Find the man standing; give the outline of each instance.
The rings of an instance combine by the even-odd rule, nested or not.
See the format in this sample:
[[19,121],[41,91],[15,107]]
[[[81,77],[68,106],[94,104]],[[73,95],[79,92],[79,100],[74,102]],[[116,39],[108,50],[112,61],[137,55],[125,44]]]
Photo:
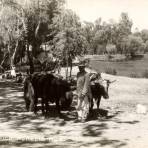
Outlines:
[[89,102],[92,97],[90,85],[90,77],[89,72],[88,74],[85,70],[85,65],[86,65],[85,61],[81,61],[78,66],[79,68],[79,72],[77,74],[77,86],[78,102],[77,110],[78,116],[78,120],[86,121],[85,120],[87,119],[89,112],[89,104],[90,104]]

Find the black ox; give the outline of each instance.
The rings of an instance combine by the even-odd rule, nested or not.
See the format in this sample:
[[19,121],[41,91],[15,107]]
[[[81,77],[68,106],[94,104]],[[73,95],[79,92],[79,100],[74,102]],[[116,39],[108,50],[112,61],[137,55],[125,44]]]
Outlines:
[[111,83],[115,82],[115,80],[113,81],[108,80],[100,78],[100,80],[98,81],[95,80],[91,82],[91,86],[92,98],[90,101],[90,110],[92,110],[94,105],[94,99],[97,105],[97,109],[99,109],[100,103],[102,97],[105,99],[109,99],[109,97],[108,90]]
[[60,112],[60,104],[66,107],[68,107],[71,105],[73,96],[70,83],[66,80],[64,80],[55,76],[52,74],[50,74],[36,73],[32,75],[27,77],[24,83],[24,97],[26,105],[26,109],[29,111],[34,111],[36,114],[37,110],[38,98],[41,98],[42,113],[45,114],[43,113],[47,114],[49,105],[48,106],[49,101],[51,103],[56,103],[56,107],[58,111],[59,114]]

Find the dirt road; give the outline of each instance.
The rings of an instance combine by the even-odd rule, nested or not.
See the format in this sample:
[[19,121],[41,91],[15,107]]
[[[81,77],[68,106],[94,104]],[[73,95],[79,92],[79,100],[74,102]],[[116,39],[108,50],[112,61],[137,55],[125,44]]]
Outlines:
[[[134,79],[122,77],[117,77],[103,74],[103,77],[108,78],[112,80],[116,79],[117,81],[111,85],[109,92],[110,96],[109,100],[102,100],[100,108],[102,109],[98,111],[94,108],[94,113],[92,118],[88,122],[82,123],[75,123],[76,113],[74,107],[69,111],[62,111],[63,117],[59,118],[54,112],[54,106],[51,111],[51,115],[48,119],[44,119],[40,112],[37,116],[32,113],[25,112],[25,107],[22,90],[22,86],[13,82],[8,82],[0,80],[0,147],[3,148],[13,147],[30,148],[47,148],[51,147],[56,148],[80,148],[90,147],[93,148],[121,148],[148,148],[148,113],[142,114],[136,112],[136,108],[137,104],[141,104],[148,108],[148,80],[144,79]],[[109,113],[105,117],[104,113]],[[99,116],[99,113],[102,114],[102,117]]]

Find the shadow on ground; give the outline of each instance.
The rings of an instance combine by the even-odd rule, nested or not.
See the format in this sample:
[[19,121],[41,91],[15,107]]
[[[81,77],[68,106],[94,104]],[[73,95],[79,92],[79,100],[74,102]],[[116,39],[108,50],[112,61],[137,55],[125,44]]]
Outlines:
[[[112,139],[108,139],[102,135],[109,127],[107,121],[114,121],[119,124],[124,122],[114,118],[121,112],[118,111],[111,115],[108,115],[108,110],[102,109],[94,109],[91,114],[92,114],[89,119],[86,123],[75,123],[74,121],[76,118],[76,112],[74,107],[70,107],[70,111],[62,111],[62,115],[59,117],[55,109],[54,105],[50,106],[49,113],[49,117],[45,119],[42,115],[40,111],[37,115],[25,111],[25,104],[23,98],[22,85],[9,81],[11,82],[0,82],[0,127],[1,132],[8,133],[8,137],[12,136],[14,132],[20,133],[24,136],[34,135],[38,136],[38,140],[35,141],[31,140],[10,140],[9,138],[5,140],[0,140],[0,145],[3,145],[3,147],[12,147],[31,147],[42,148],[44,143],[44,148],[49,147],[59,148],[60,147],[66,148],[67,147],[79,147],[81,146],[88,147],[95,144],[95,145],[103,147],[104,146],[109,145],[114,148],[119,147],[126,145],[126,143],[118,140]],[[57,137],[61,137],[59,144],[51,144],[55,142],[46,139],[46,138]],[[83,139],[72,140],[70,136],[79,136]],[[135,124],[139,121],[129,122],[128,121],[124,124]],[[39,141],[39,135],[45,139],[43,141]],[[99,140],[92,140],[88,137],[94,138],[99,137]],[[89,141],[84,141],[87,137]],[[9,133],[10,130],[13,133]],[[72,134],[75,133],[76,135]]]
[[[0,142],[0,145],[4,147],[2,148],[7,148],[9,146],[10,148],[15,146],[15,148],[20,148],[18,147],[27,148],[25,147],[30,148],[44,148],[42,147],[47,148],[71,148],[86,147],[84,148],[88,147],[92,147],[93,144],[95,147],[100,147],[102,148],[108,146],[111,148],[120,148],[127,145],[125,142],[122,142],[118,140],[114,140],[110,139],[110,140],[105,138],[101,138],[103,139],[93,142],[88,142],[88,143],[86,142],[85,144],[81,142],[69,141],[68,140],[63,143],[64,144],[51,144],[51,142],[49,141],[41,142],[33,141],[35,142],[31,141],[33,142],[25,141],[9,142]],[[94,144],[95,142],[95,145]]]

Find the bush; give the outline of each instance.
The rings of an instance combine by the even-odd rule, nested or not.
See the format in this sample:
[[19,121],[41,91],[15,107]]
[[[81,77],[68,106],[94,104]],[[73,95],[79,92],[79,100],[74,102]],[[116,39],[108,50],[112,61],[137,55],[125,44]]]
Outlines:
[[112,59],[114,57],[112,55],[108,54],[107,57],[108,60]]
[[132,78],[139,78],[139,75],[135,73],[131,73],[130,76]]
[[113,75],[116,75],[117,73],[117,71],[113,68],[108,67],[107,69],[106,67],[105,73]]
[[146,69],[142,74],[143,79],[144,78],[148,78],[148,69]]

